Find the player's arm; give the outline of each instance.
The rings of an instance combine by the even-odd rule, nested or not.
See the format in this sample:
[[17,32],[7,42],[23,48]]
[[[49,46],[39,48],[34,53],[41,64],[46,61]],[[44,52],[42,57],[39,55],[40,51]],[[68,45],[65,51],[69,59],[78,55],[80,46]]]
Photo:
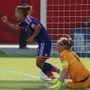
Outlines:
[[39,33],[41,29],[41,26],[39,24],[38,26],[35,30],[35,31],[32,36],[32,38],[35,38]]
[[59,79],[58,80],[56,84],[50,87],[51,89],[49,90],[60,90],[62,84],[65,78],[67,77],[68,73],[68,69],[67,68],[63,68],[62,72]]
[[62,72],[59,78],[59,81],[63,82],[68,75],[68,68],[63,68]]
[[31,44],[32,42],[37,35],[38,35],[41,29],[41,25],[37,24],[39,25],[35,28],[35,31],[31,37],[32,38],[30,38],[26,41],[29,41]]
[[7,15],[6,15],[2,17],[3,22],[8,26],[13,29],[16,30],[21,29],[19,27],[9,22],[7,18]]
[[64,80],[68,75],[68,69],[69,63],[68,62],[67,55],[64,53],[60,55],[60,58],[62,62],[62,65],[63,69],[59,79],[59,81],[63,82]]
[[57,83],[51,87],[51,90],[55,90],[53,89],[57,90],[55,89],[59,90],[60,89],[63,82],[68,75],[68,65],[69,67],[68,62],[66,55],[64,56],[60,56],[62,57],[61,60],[62,58],[62,63],[63,69],[61,74],[59,78],[58,79]]

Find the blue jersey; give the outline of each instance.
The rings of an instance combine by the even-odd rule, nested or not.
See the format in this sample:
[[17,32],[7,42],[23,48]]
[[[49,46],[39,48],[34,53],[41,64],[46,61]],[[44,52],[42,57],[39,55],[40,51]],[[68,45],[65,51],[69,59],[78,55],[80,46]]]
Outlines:
[[23,21],[19,22],[18,26],[23,27],[24,27],[25,31],[30,35],[34,35],[33,34],[39,25],[40,27],[41,25],[41,29],[39,33],[35,38],[35,40],[39,43],[43,42],[42,41],[47,43],[52,41],[51,40],[51,39],[49,35],[43,25],[35,18],[31,16],[27,16],[25,19],[25,22],[21,22]]
[[25,22],[21,22],[23,21],[19,22],[18,26],[23,27],[27,33],[28,34],[32,36],[35,31],[35,29],[36,31],[39,25],[41,28],[41,29],[39,33],[35,38],[35,39],[38,43],[37,56],[37,57],[42,58],[46,58],[46,59],[50,57],[51,46],[52,44],[51,39],[49,35],[44,27],[38,20],[33,17],[29,16],[28,15],[25,19]]

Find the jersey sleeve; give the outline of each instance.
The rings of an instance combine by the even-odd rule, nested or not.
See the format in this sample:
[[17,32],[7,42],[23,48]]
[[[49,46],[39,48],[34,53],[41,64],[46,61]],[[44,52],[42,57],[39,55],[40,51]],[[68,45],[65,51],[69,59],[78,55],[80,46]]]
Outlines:
[[68,68],[69,64],[68,60],[68,56],[64,53],[62,53],[61,52],[60,57],[62,64],[63,69],[64,68]]
[[30,27],[35,30],[40,26],[41,26],[39,22],[40,21],[34,20],[36,19],[32,20],[31,18],[27,17],[27,18],[30,22],[30,24],[31,22]]
[[32,28],[35,30],[37,30],[38,27],[41,26],[39,23],[33,21],[30,26]]
[[23,22],[19,22],[16,26],[20,28],[24,28],[23,24],[21,23]]

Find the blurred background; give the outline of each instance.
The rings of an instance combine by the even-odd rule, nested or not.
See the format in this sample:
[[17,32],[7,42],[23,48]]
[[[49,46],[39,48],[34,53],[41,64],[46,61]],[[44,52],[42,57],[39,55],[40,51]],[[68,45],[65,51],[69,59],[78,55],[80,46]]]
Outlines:
[[[15,9],[16,7],[20,5],[23,5],[24,2],[25,4],[25,2],[29,5],[33,6],[33,10],[32,15],[38,19],[40,20],[40,0],[33,0],[35,1],[31,0],[10,0],[4,1],[6,0],[0,0],[0,17],[4,16],[2,15],[7,15],[8,16],[8,20],[13,23],[17,25],[18,23],[16,20],[15,15],[14,17]],[[0,18],[0,44],[18,44],[19,40],[19,31],[16,31],[12,30],[4,24],[1,20]]]
[[[35,17],[43,23],[43,24],[47,29],[47,30],[51,37],[53,42],[52,50],[51,54],[52,56],[54,55],[58,56],[56,48],[56,43],[58,39],[62,36],[66,34],[71,36],[73,40],[73,45],[72,49],[76,52],[77,52],[78,55],[82,57],[90,57],[90,0],[10,0],[4,1],[6,0],[0,0],[0,18],[4,15],[7,15],[10,22],[11,22],[17,25],[18,22],[16,20],[14,16],[14,14],[16,6],[21,5],[28,5],[32,6],[32,13],[31,15]],[[23,49],[23,47],[27,48],[27,42],[24,46],[23,43],[25,41],[25,37],[21,37],[21,31],[16,31],[12,30],[3,23],[0,19],[0,44],[2,49],[6,44],[8,48],[10,45],[16,45],[17,48],[20,48],[20,44],[22,49]],[[30,47],[28,47],[29,49],[35,46],[36,47],[37,47],[36,43],[35,43]],[[23,38],[24,38],[24,39],[20,39]],[[35,50],[36,53],[36,48]],[[11,46],[13,47],[15,46]]]

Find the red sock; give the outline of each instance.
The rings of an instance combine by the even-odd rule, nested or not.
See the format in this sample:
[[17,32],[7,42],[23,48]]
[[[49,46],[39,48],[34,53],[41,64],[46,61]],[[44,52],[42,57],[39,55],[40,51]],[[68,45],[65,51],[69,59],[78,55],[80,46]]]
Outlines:
[[58,74],[59,69],[58,68],[53,66],[52,69],[53,72],[57,72]]
[[52,79],[55,78],[54,74],[51,72],[47,72],[46,75],[50,78]]

